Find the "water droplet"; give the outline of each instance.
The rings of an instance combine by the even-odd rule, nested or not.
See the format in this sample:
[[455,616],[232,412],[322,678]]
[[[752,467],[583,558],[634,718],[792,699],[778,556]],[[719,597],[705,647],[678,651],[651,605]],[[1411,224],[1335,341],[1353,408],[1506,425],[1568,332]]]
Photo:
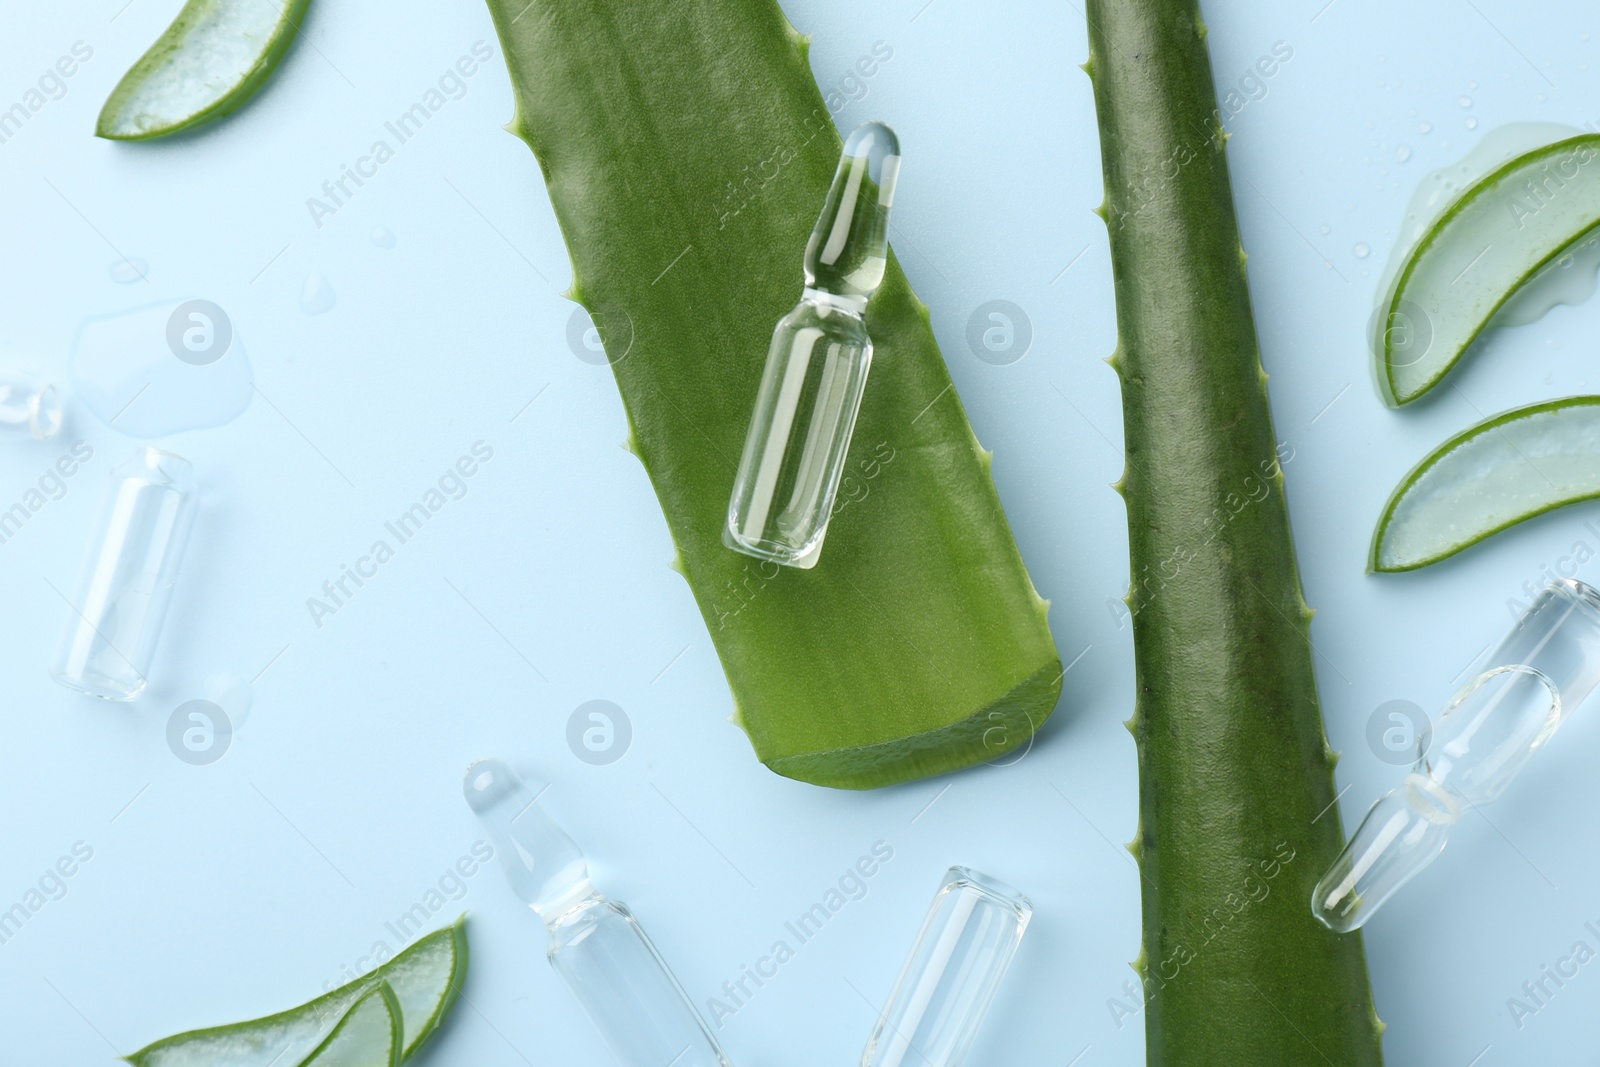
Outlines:
[[1418,128],[1418,132],[1424,134],[1430,133],[1432,129],[1431,123],[1424,121],[1419,123]]
[[334,307],[336,300],[335,293],[326,278],[319,273],[315,272],[308,275],[300,297],[300,305],[303,312],[308,315],[318,315],[326,312]]
[[1331,232],[1330,226],[1326,224],[1322,224],[1319,228],[1320,232],[1325,235]]
[[1468,87],[1471,90],[1476,90],[1478,87],[1478,83],[1475,81],[1470,81]]
[[1478,121],[1474,118],[1469,118],[1465,120],[1465,125],[1467,129],[1476,129],[1478,125]]
[[1565,254],[1558,260],[1558,264],[1561,269],[1570,269],[1574,263],[1574,258],[1572,254]]
[[1469,108],[1474,104],[1471,98],[1467,96],[1461,96],[1458,101],[1459,105],[1463,108]]
[[386,249],[394,248],[397,242],[395,234],[387,228],[379,226],[373,229],[370,235],[370,241],[376,247]]
[[207,699],[221,707],[228,717],[233,728],[237,729],[246,721],[253,706],[254,692],[250,684],[229,672],[218,672],[207,677],[204,687]]
[[127,257],[114,262],[109,269],[109,275],[113,281],[124,284],[134,283],[146,279],[148,275],[148,263],[140,257]]
[[1353,250],[1357,258],[1365,258],[1370,255],[1371,249],[1368,244],[1363,242],[1355,244]]
[[1397,161],[1403,163],[1409,160],[1412,154],[1412,148],[1408,145],[1401,145],[1396,150],[1396,157]]

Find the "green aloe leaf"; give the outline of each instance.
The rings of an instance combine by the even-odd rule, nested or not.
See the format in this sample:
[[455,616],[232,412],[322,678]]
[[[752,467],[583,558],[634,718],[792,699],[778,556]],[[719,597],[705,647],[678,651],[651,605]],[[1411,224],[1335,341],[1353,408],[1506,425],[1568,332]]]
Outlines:
[[1289,527],[1280,452],[1270,415],[1205,36],[1196,0],[1089,0],[1090,72],[1097,106],[1119,332],[1113,364],[1121,380],[1127,460],[1121,486],[1128,513],[1138,703],[1130,727],[1139,745],[1140,823],[1132,847],[1142,874],[1144,1011],[1149,1064],[1214,1067],[1374,1067],[1382,1058],[1360,936],[1331,933],[1311,915],[1311,889],[1343,847],[1332,770],[1318,703],[1308,608],[1303,600]]
[[631,425],[630,448],[641,458],[658,495],[685,574],[722,660],[742,723],[762,761],[778,773],[817,784],[864,789],[988,761],[1026,742],[1057,703],[1062,673],[1046,614],[1020,558],[990,476],[988,456],[974,438],[931,331],[928,315],[893,258],[866,317],[876,352],[849,458],[849,474],[819,567],[803,573],[730,552],[721,541],[736,469],[774,324],[800,297],[802,255],[833,175],[841,144],[807,63],[807,41],[789,26],[774,0],[696,0],[644,4],[631,0],[488,0],[511,72],[517,111],[509,128],[533,147],[573,261],[572,295],[600,326]]
[[324,1042],[305,1062],[304,1067],[398,1067],[402,1061],[402,1011],[395,994],[387,982],[380,982],[353,1005]]
[[281,61],[298,29],[310,0],[189,0],[173,22],[118,83],[102,109],[95,132],[102,138],[125,140],[152,139],[195,127],[232,112],[254,95]]
[[1471,185],[1435,220],[1408,256],[1382,310],[1378,377],[1385,399],[1395,407],[1412,402],[1431,390],[1457,363],[1516,293],[1583,241],[1592,237],[1600,223],[1600,135],[1582,135],[1547,145],[1510,160]]
[[1435,449],[1404,478],[1385,506],[1374,533],[1370,564],[1373,571],[1405,571],[1420,568],[1451,556],[1508,527],[1562,506],[1600,497],[1600,396],[1575,396],[1503,412],[1466,429]]
[[412,1056],[440,1025],[459,993],[469,959],[464,916],[453,925],[430,933],[378,968],[299,1007],[254,1020],[186,1032],[164,1038],[126,1057],[136,1067],[298,1067],[327,1043],[332,1033],[356,1003],[382,985],[389,987],[402,1029],[401,1060]]

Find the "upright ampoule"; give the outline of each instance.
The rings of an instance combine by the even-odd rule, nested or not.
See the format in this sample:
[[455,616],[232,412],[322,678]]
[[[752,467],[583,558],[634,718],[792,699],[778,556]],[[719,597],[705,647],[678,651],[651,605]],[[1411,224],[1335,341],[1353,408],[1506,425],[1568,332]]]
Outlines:
[[468,802],[488,832],[515,893],[544,921],[550,937],[548,960],[573,991],[620,1064],[633,1067],[730,1067],[729,1061],[651,941],[625,905],[602,897],[589,880],[585,858],[576,843],[540,809],[535,797],[510,766],[499,760],[485,759],[468,767],[463,788]]
[[1549,585],[1439,716],[1427,745],[1419,738],[1417,762],[1400,787],[1376,801],[1348,843],[1313,891],[1312,909],[1318,920],[1341,933],[1361,927],[1397,890],[1440,855],[1451,829],[1469,808],[1494,800],[1586,696],[1600,683],[1600,592],[1577,581],[1559,580]]
[[887,261],[889,214],[900,165],[900,149],[895,133],[883,123],[866,122],[848,135],[824,206],[804,253],[805,288],[800,302],[775,328],[732,494],[724,540],[734,550],[789,566],[808,569],[816,564],[843,471],[872,356],[864,315],[868,299],[882,281]]

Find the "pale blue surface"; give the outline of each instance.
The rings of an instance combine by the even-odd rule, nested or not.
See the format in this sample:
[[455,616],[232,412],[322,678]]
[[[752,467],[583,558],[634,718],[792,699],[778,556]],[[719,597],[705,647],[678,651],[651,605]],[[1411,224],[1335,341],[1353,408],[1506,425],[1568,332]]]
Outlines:
[[[0,749],[0,908],[80,839],[94,855],[0,952],[0,1064],[100,1064],[175,1030],[287,1008],[355,964],[479,837],[458,783],[470,759],[498,753],[552,786],[543,801],[592,857],[597,885],[632,906],[699,1003],[754,962],[878,840],[895,856],[719,1033],[740,1067],[854,1063],[944,868],[959,861],[1030,893],[1038,914],[971,1062],[1092,1067],[1142,1063],[1142,1018],[1117,1026],[1109,1009],[1139,948],[1137,875],[1121,847],[1136,823],[1130,634],[1108,608],[1126,584],[1118,383],[1106,366],[1115,330],[1097,151],[1081,14],[1071,3],[788,0],[825,89],[881,40],[894,52],[837,121],[891,120],[907,150],[893,242],[932,319],[1040,592],[1069,670],[1062,710],[1021,764],[863,795],[827,792],[770,775],[729,723],[730,696],[640,465],[619,447],[625,424],[611,376],[567,348],[569,264],[532,155],[498,128],[512,110],[500,52],[344,209],[315,228],[304,204],[478,40],[495,41],[483,5],[317,0],[300,42],[259,102],[212,130],[160,146],[117,146],[89,136],[101,101],[176,9],[170,0],[10,5],[0,39],[0,107],[81,39],[94,56],[0,151],[4,361],[59,377],[83,319],[170,298],[206,297],[229,309],[263,394],[232,424],[162,441],[195,461],[208,495],[151,692],[134,707],[100,705],[55,687],[44,674],[88,524],[106,472],[132,445],[75,406],[63,440],[0,452],[0,507],[10,507],[77,435],[96,457],[0,551],[5,740]],[[1583,542],[1600,549],[1600,507],[1571,509],[1418,576],[1363,575],[1370,524],[1394,483],[1420,456],[1482,412],[1592,389],[1595,303],[1501,336],[1430,403],[1400,415],[1382,409],[1369,382],[1363,332],[1402,208],[1418,178],[1505,121],[1596,119],[1596,16],[1579,2],[1207,4],[1218,84],[1234,83],[1280,40],[1294,53],[1229,125],[1236,194],[1279,435],[1295,449],[1287,476],[1308,600],[1347,826],[1401,775],[1366,747],[1369,714],[1391,698],[1438,708],[1467,659],[1506,630],[1507,600]],[[1572,1063],[1591,1053],[1600,964],[1589,964],[1518,1031],[1505,1001],[1600,923],[1595,708],[1587,707],[1484,820],[1469,818],[1442,859],[1368,927],[1368,951],[1391,1064]],[[463,1002],[426,1064],[602,1064],[604,1051],[543,957],[545,933],[489,868],[434,920],[471,908],[474,964]],[[495,453],[454,501],[319,630],[304,603],[480,439]],[[218,670],[258,679],[256,707],[221,762],[191,768],[166,749],[166,716]],[[633,748],[611,767],[580,763],[564,742],[568,714],[591,698],[612,699],[632,715]],[[1009,367],[979,362],[964,342],[969,312],[996,297],[1027,309],[1033,348]],[[314,318],[299,309],[307,274],[325,274],[338,302]],[[150,263],[149,283],[112,282],[113,247]],[[379,225],[398,237],[390,251],[368,240]]]

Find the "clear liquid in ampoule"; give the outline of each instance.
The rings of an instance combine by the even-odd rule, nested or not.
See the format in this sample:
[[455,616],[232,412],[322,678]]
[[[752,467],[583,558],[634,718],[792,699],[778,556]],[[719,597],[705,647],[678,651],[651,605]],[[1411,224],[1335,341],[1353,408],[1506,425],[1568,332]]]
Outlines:
[[1438,856],[1465,809],[1495,800],[1600,681],[1600,593],[1581,583],[1561,579],[1542,591],[1505,639],[1485,659],[1486,666],[1460,688],[1436,721],[1430,743],[1401,787],[1378,799],[1313,892],[1312,914],[1335,931],[1348,932],[1363,926],[1390,897]]
[[468,768],[463,787],[466,798],[489,834],[515,893],[545,922],[550,937],[548,957],[553,968],[566,981],[619,1063],[627,1067],[730,1067],[728,1059],[645,932],[626,905],[604,898],[590,882],[585,859],[575,842],[539,807],[535,797],[510,766],[499,760],[480,760]]
[[804,255],[805,289],[800,303],[776,325],[730,502],[723,541],[734,550],[792,567],[807,568],[816,565],[845,463],[872,356],[872,344],[863,318],[868,299],[882,281],[887,259],[888,217],[900,165],[899,142],[890,127],[870,121],[857,127],[846,139],[834,180]]

